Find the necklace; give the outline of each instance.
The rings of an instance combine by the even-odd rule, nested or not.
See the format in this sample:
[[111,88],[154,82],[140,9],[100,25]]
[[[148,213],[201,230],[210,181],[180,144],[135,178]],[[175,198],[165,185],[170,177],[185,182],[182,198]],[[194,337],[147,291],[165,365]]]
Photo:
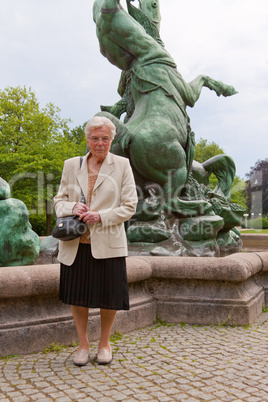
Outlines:
[[93,162],[92,159],[89,159],[88,162],[88,168],[94,173],[98,174],[101,167],[101,163],[99,166],[98,163],[95,167]]

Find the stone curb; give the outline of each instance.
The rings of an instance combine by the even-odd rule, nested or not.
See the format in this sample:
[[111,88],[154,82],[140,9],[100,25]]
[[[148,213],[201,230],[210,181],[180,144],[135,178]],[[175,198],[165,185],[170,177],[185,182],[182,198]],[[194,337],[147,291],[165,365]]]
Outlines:
[[[261,313],[263,304],[268,304],[268,252],[260,253],[241,253],[219,258],[165,257],[127,257],[127,264],[131,310],[117,313],[116,329],[125,333],[151,324],[157,315],[167,322],[185,322],[191,324],[218,324],[222,321],[244,325],[253,323]],[[16,354],[20,343],[23,343],[23,349],[25,353],[41,350],[47,344],[60,341],[69,344],[77,339],[76,333],[69,307],[58,302],[59,264],[0,268],[0,355]],[[90,310],[89,318],[90,322],[91,339],[97,339],[99,335],[99,313],[95,310]],[[34,340],[30,345],[26,337],[30,337]]]

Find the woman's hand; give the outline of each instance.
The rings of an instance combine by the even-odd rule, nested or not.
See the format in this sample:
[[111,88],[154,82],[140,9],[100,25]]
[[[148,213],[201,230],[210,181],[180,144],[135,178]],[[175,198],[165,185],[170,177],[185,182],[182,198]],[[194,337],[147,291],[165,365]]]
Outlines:
[[79,220],[83,220],[85,223],[89,224],[93,224],[101,222],[101,220],[100,215],[98,211],[90,211],[89,207],[87,205],[80,202],[79,202],[73,207],[73,211],[72,211],[74,215],[78,215],[79,216]]
[[79,202],[74,206],[72,211],[74,215],[78,215],[80,218],[82,214],[88,211],[89,211],[89,207],[87,205],[80,202]]
[[92,211],[88,210],[88,211],[81,214],[79,218],[79,219],[84,221],[85,223],[90,224],[95,224],[101,222],[101,218],[99,212],[97,211]]

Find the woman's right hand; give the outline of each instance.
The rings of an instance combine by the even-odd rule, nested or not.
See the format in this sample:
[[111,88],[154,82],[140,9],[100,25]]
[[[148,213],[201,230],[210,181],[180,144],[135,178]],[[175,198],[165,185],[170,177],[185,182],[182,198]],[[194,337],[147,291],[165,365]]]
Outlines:
[[78,215],[79,217],[86,212],[89,211],[89,207],[87,205],[80,202],[79,202],[74,206],[72,211],[74,215]]

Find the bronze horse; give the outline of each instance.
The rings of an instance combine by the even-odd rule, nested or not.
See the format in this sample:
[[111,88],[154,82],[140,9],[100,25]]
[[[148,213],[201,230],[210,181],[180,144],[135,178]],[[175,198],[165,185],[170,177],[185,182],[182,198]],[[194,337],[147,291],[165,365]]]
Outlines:
[[[109,61],[123,71],[129,73],[128,88],[133,105],[131,113],[123,122],[119,120],[121,113],[100,112],[113,120],[117,128],[117,135],[113,145],[112,152],[123,155],[128,156],[136,176],[140,183],[156,183],[163,189],[166,209],[173,213],[185,215],[190,209],[190,214],[201,215],[212,213],[210,203],[206,201],[186,201],[181,198],[181,194],[187,182],[190,171],[199,182],[207,183],[209,175],[214,172],[218,178],[219,182],[217,190],[222,195],[228,198],[235,171],[235,166],[231,158],[226,155],[214,158],[203,165],[193,162],[194,148],[194,134],[191,130],[189,118],[186,111],[187,106],[193,107],[199,97],[204,86],[216,92],[217,95],[230,96],[236,93],[233,87],[201,74],[188,84],[177,70],[176,64],[161,42],[148,33],[145,28],[122,8],[119,0],[95,0],[93,10],[93,17],[96,24],[96,30],[101,52]],[[141,11],[147,9],[147,15],[158,15],[159,8],[158,0],[140,0]],[[127,85],[123,85],[122,96]],[[157,28],[160,19],[154,24]]]

